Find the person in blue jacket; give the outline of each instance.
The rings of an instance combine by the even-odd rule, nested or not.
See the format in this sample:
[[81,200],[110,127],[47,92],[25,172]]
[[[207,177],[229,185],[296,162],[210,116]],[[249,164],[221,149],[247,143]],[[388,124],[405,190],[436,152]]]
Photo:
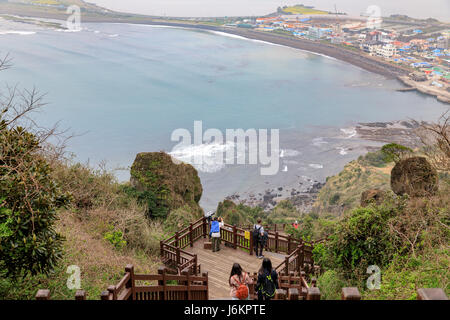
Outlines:
[[220,250],[220,225],[217,217],[214,217],[213,221],[211,222],[211,226],[210,233],[212,245],[211,245],[213,253]]

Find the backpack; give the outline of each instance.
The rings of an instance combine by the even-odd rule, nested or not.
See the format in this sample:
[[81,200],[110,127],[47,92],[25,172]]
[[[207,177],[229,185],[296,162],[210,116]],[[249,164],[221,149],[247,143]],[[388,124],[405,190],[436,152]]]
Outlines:
[[264,234],[261,239],[261,241],[264,245],[267,241],[268,239],[268,232],[266,231],[264,231]]
[[[236,291],[236,297],[241,300],[245,300],[248,298],[249,294],[249,290],[246,284],[242,283],[241,282],[237,280],[237,281],[239,285]],[[239,280],[239,277],[238,278]]]
[[255,224],[253,232],[253,238],[255,242],[256,242],[260,241],[260,231],[262,226],[261,226],[258,228],[257,229]]
[[276,287],[272,276],[274,274],[272,273],[265,277],[265,281],[262,287],[262,293],[267,297],[271,298],[275,296],[276,291]]

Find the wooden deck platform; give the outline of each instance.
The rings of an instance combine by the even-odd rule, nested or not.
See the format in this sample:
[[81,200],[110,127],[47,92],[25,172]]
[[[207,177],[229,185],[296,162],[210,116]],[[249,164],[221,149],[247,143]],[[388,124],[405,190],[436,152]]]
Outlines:
[[[198,262],[201,266],[202,272],[208,272],[209,284],[209,300],[220,299],[231,299],[230,294],[230,289],[228,281],[233,263],[238,262],[245,271],[251,274],[258,271],[262,263],[262,259],[258,259],[255,255],[250,256],[249,253],[241,249],[235,249],[225,246],[223,242],[221,243],[221,251],[215,252],[203,249],[204,242],[209,240],[200,239],[194,243],[194,248],[188,247],[184,250],[197,254]],[[263,255],[271,260],[274,268],[282,262],[284,258],[284,255],[264,251]]]

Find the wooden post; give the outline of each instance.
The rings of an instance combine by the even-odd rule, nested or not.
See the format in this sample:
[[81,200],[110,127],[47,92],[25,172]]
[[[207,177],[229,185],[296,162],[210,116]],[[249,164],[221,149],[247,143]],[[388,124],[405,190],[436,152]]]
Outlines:
[[208,272],[204,273],[202,273],[202,277],[205,277],[206,279],[203,283],[203,285],[207,287],[206,296],[206,300],[209,300],[209,291],[208,276]]
[[39,289],[35,297],[36,300],[50,300],[50,290],[46,289]]
[[297,288],[289,288],[288,295],[288,300],[298,300],[299,298],[299,293]]
[[275,223],[274,227],[274,231],[277,232],[277,225]]
[[276,289],[275,300],[286,300],[286,291],[283,289]]
[[189,228],[189,233],[190,247],[193,247],[193,233],[192,235],[193,229],[193,225],[194,224],[190,223]]
[[250,244],[250,253],[251,257],[253,254],[254,246],[253,239],[253,235],[251,231],[250,234],[250,242],[249,240]]
[[190,272],[188,271],[183,271],[182,274],[183,275],[187,277],[187,281],[186,279],[185,284],[187,288],[187,300],[191,300],[191,295],[190,276]]
[[197,275],[198,274],[197,270],[198,266],[198,262],[197,255],[196,253],[194,256],[194,275]]
[[235,224],[233,227],[233,248],[236,249],[237,249],[237,228]]
[[177,269],[180,264],[180,248],[177,247],[176,250],[176,257]]
[[[163,275],[165,268],[166,267],[162,266],[158,268],[158,273],[159,275]],[[163,280],[158,280],[158,286],[162,286],[163,284]]]
[[321,294],[319,288],[315,287],[311,287],[309,288],[308,288],[306,300],[320,300]]
[[109,292],[107,291],[102,291],[101,296],[101,300],[106,301],[104,300],[109,300]]
[[289,255],[291,252],[291,235],[288,235],[288,246],[287,250],[288,250],[287,254]]
[[175,234],[175,243],[174,243],[176,248],[178,248],[179,244],[179,234],[178,230]]
[[81,301],[86,300],[86,292],[83,290],[77,290],[75,296],[75,300],[77,301]]
[[129,273],[130,275],[130,280],[126,283],[125,287],[131,289],[131,300],[135,300],[135,280],[134,267],[132,264],[128,264],[125,268],[125,272]]
[[117,296],[116,287],[113,285],[109,285],[107,289],[110,294],[112,294],[112,298],[114,298],[111,300],[117,300]]
[[430,288],[424,289],[422,288],[417,290],[417,300],[448,300],[448,298],[443,289],[439,288]]
[[343,288],[342,289],[342,296],[341,294],[342,300],[361,300],[361,296],[359,292],[358,288],[354,287],[345,287]]
[[167,298],[167,294],[166,281],[166,269],[165,267],[162,271],[162,281],[163,291],[163,295],[162,300],[164,300],[164,302]]
[[206,217],[203,217],[203,238],[206,238],[207,232],[207,221]]
[[160,244],[160,254],[163,259],[164,256],[164,243],[161,239]]
[[285,274],[288,275],[289,273],[289,257],[285,257]]
[[275,233],[275,253],[278,253],[278,241],[279,235],[277,230]]

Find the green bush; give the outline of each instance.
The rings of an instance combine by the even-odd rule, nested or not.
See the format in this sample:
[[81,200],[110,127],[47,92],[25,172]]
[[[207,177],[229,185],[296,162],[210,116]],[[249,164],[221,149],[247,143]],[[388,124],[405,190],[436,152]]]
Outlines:
[[47,273],[53,270],[62,254],[62,238],[54,229],[54,223],[57,218],[57,209],[65,205],[69,200],[69,196],[63,193],[59,187],[51,177],[52,169],[45,159],[38,153],[41,149],[39,138],[19,126],[10,127],[8,121],[1,118],[6,116],[7,108],[0,113],[0,177],[0,235],[0,270],[7,276],[13,278],[27,271],[32,274]]
[[317,284],[320,289],[321,295],[321,300],[341,300],[341,296],[342,288],[345,287],[350,286],[346,280],[342,278],[340,274],[334,270],[328,270],[321,275],[317,279]]
[[413,150],[407,147],[395,143],[391,143],[391,144],[384,145],[381,150],[381,152],[384,156],[384,161],[387,162],[397,162],[410,155],[413,153]]
[[450,256],[448,248],[438,248],[430,250],[415,258],[408,256],[395,256],[391,263],[382,270],[381,275],[381,284],[380,289],[371,291],[367,290],[363,293],[363,299],[388,300],[417,300],[417,289],[422,288],[442,288],[448,296],[450,293],[450,283],[449,285],[450,273],[449,267],[450,261]]
[[111,243],[116,249],[120,249],[124,248],[127,244],[127,243],[123,238],[123,233],[120,231],[114,230],[114,227],[111,226],[109,231],[104,235],[104,239]]
[[386,154],[379,150],[380,151],[366,153],[368,154],[359,158],[360,163],[371,166],[380,167],[385,167],[387,163],[391,162],[390,159],[386,159]]
[[395,205],[384,204],[378,207],[371,206],[364,208],[358,208],[354,210],[339,223],[334,234],[330,236],[326,261],[327,267],[338,269],[343,273],[350,278],[363,278],[369,265],[377,265],[380,267],[387,265],[395,252],[396,252],[395,239],[390,232],[388,223],[389,219],[395,216],[397,209]]
[[160,190],[160,193],[157,194],[156,192],[148,190],[143,191],[139,191],[132,187],[127,185],[122,186],[123,191],[130,196],[136,198],[140,204],[145,206],[147,215],[150,218],[164,219],[168,216],[169,212],[169,208],[163,198],[165,194],[164,190]]

